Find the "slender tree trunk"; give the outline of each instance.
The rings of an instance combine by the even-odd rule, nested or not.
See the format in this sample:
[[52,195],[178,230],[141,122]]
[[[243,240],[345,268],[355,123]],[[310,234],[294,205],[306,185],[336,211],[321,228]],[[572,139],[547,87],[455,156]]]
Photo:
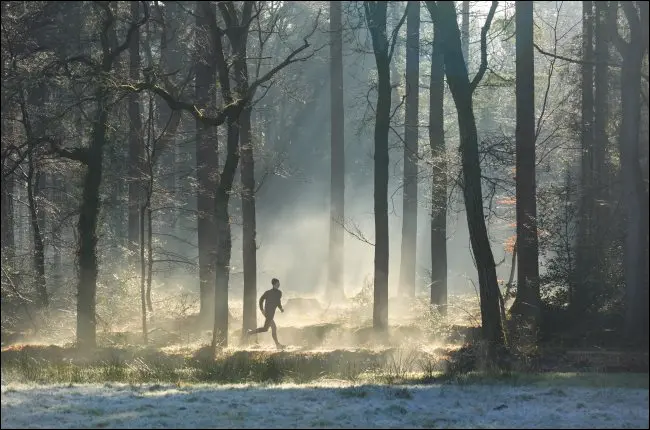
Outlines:
[[417,237],[418,169],[417,165],[418,157],[418,140],[419,136],[418,117],[419,89],[419,40],[420,18],[420,2],[410,2],[407,7],[406,80],[405,134],[404,153],[403,215],[399,293],[403,296],[415,297],[416,252]]
[[460,32],[458,28],[456,13],[453,2],[438,2],[437,6],[432,2],[427,2],[427,6],[435,20],[434,25],[440,25],[443,38],[446,77],[457,110],[460,135],[460,146],[463,175],[463,192],[467,216],[471,245],[478,272],[480,295],[483,338],[490,344],[490,355],[494,356],[498,349],[504,345],[504,339],[499,307],[499,297],[500,293],[497,281],[495,265],[485,222],[481,184],[481,173],[478,149],[478,139],[475,119],[472,104],[472,90],[464,60],[462,56]]
[[535,114],[534,81],[533,22],[533,1],[521,1],[516,4],[516,114],[517,118],[516,137],[516,212],[517,216],[518,270],[517,294],[510,312],[531,317],[538,323],[540,312],[537,223],[535,165]]
[[462,12],[461,35],[461,43],[463,55],[464,60],[469,72],[469,49],[470,31],[469,27],[470,9],[469,1],[465,0],[462,3]]
[[627,217],[623,258],[626,287],[626,304],[625,327],[626,336],[631,340],[648,341],[648,286],[647,271],[648,257],[646,253],[648,236],[648,201],[639,158],[639,138],[641,107],[641,80],[643,61],[648,44],[648,3],[640,2],[635,6],[631,3],[621,3],[630,28],[630,43],[618,38],[619,50],[623,59],[621,71],[621,86],[622,122],[620,127],[619,142],[621,158],[621,175],[623,191],[623,201]]
[[[129,171],[128,192],[128,236],[129,248],[132,253],[130,260],[133,265],[137,260],[136,249],[139,242],[139,230],[140,210],[142,195],[143,153],[142,130],[142,120],[140,115],[139,100],[140,95],[134,92],[129,95],[128,113],[129,117],[129,156],[128,167]],[[132,38],[129,48],[130,58],[130,68],[129,76],[132,81],[138,81],[140,73],[140,54],[139,50],[140,40],[139,33],[137,32]],[[134,20],[139,16],[139,1],[131,1],[131,14]]]
[[[217,234],[215,219],[215,195],[218,183],[219,158],[218,153],[218,136],[216,128],[206,126],[197,119],[196,124],[196,151],[197,173],[197,218],[199,267],[200,311],[201,321],[210,322],[214,320],[214,302],[216,246]],[[214,63],[206,64],[200,56],[196,61],[195,96],[199,106],[208,107],[215,98],[213,92],[215,91],[216,73]],[[197,27],[207,32],[209,27],[209,15],[200,12],[195,19]],[[197,4],[197,10],[201,10],[201,5]]]
[[434,29],[434,42],[432,51],[430,82],[429,135],[429,139],[432,155],[432,201],[431,224],[431,304],[438,306],[442,313],[447,314],[447,250],[446,245],[447,233],[446,229],[447,207],[447,160],[444,133],[444,57],[441,40],[440,25],[436,25]]
[[[39,192],[41,188],[39,183],[42,179],[42,174],[38,172],[32,154],[28,158],[27,193],[34,254],[35,285],[39,300],[39,306],[44,309],[48,307],[49,303],[49,299],[46,287],[45,268],[45,248],[41,231],[40,212],[37,201]],[[34,146],[30,149],[34,151]]]
[[256,211],[255,190],[256,186],[254,172],[254,156],[253,143],[251,137],[251,122],[252,108],[246,107],[240,117],[241,172],[241,177],[243,189],[242,194],[243,240],[244,292],[243,325],[241,334],[246,335],[247,330],[256,328],[257,324],[256,311],[257,292],[256,285],[257,281],[256,238]]
[[[42,119],[36,114],[33,119],[29,114],[26,99],[21,95],[21,106],[25,135],[28,142],[29,153],[27,158],[28,166],[26,185],[30,226],[32,235],[33,257],[35,276],[35,287],[38,297],[38,306],[44,309],[50,304],[46,286],[45,269],[45,247],[42,234],[42,229],[44,222],[44,212],[39,209],[38,201],[42,192],[41,181],[43,177],[41,170],[37,165],[35,140],[42,134]],[[46,91],[44,87],[40,86],[29,92],[28,100],[31,106],[40,106],[46,101]]]
[[570,294],[571,315],[579,320],[588,304],[589,283],[584,280],[589,279],[593,267],[592,258],[593,250],[591,244],[592,234],[593,192],[592,188],[593,174],[593,131],[594,111],[593,76],[594,72],[593,61],[593,1],[583,1],[583,54],[581,94],[582,99],[581,144],[582,149],[581,158],[581,187],[579,221],[576,258],[576,275]]
[[386,333],[388,329],[388,284],[389,250],[388,207],[387,201],[388,193],[389,161],[388,138],[390,119],[391,97],[389,43],[386,31],[387,4],[383,2],[364,2],[366,19],[371,34],[378,75],[378,91],[374,135],[375,148],[374,159],[374,192],[375,238],[374,286],[373,327],[378,333]]
[[343,83],[342,36],[342,6],[340,1],[330,1],[330,68],[331,82],[330,86],[331,106],[331,181],[330,190],[331,194],[330,211],[328,294],[330,299],[336,301],[344,298],[343,274],[344,270],[344,233],[342,225],[344,221],[345,165]]
[[13,174],[9,175],[10,174],[5,175],[6,169],[4,163],[2,167],[1,196],[0,208],[2,235],[1,233],[2,243],[1,250],[3,262],[10,259],[14,254],[15,249],[14,228],[13,199],[14,201],[14,179]]
[[228,343],[228,291],[232,246],[231,229],[228,205],[233,182],[240,156],[239,151],[239,125],[237,119],[229,118],[227,125],[228,131],[227,156],[217,189],[215,205],[216,209],[217,243],[215,298],[215,313],[212,342],[212,349],[219,347],[227,347]]
[[152,233],[153,229],[151,205],[150,201],[147,205],[146,220],[147,218],[147,281],[146,296],[147,306],[151,319],[153,320],[152,286],[153,266],[154,261],[153,258],[153,235]]
[[145,215],[146,205],[144,204],[140,207],[139,216],[140,257],[141,275],[140,289],[141,303],[141,314],[143,337],[143,342],[146,346],[148,342],[147,313],[146,296],[146,271],[145,248]]

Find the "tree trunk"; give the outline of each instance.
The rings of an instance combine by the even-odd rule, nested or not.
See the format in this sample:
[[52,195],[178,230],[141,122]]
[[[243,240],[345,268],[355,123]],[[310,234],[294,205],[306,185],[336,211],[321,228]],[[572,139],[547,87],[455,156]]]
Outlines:
[[[139,231],[140,209],[143,189],[143,154],[142,129],[142,120],[140,115],[139,100],[140,95],[134,92],[129,95],[128,113],[129,117],[129,156],[128,167],[129,171],[128,190],[128,235],[129,249],[132,253],[130,261],[133,265],[137,260],[136,250],[139,243]],[[139,50],[140,38],[137,31],[132,38],[129,48],[130,58],[130,71],[129,76],[132,81],[138,82],[140,73],[140,55]],[[139,1],[131,1],[131,14],[133,20],[139,18]]]
[[582,102],[581,145],[582,149],[581,158],[581,187],[576,259],[576,276],[570,292],[569,305],[571,309],[571,313],[578,321],[588,305],[589,283],[584,281],[589,279],[593,266],[593,250],[591,246],[592,234],[593,192],[592,188],[593,172],[593,132],[594,110],[593,77],[593,1],[583,1],[583,55],[581,92]]
[[5,175],[7,168],[3,163],[2,169],[1,194],[0,210],[2,234],[1,233],[2,243],[1,250],[3,262],[10,259],[14,254],[15,249],[14,228],[13,199],[14,201],[14,179],[13,174],[9,175]]
[[228,291],[230,267],[232,248],[231,230],[228,205],[233,182],[239,159],[239,124],[237,119],[229,118],[227,125],[227,156],[216,193],[215,210],[217,230],[217,243],[215,295],[215,311],[212,344],[213,351],[218,347],[227,347],[228,343]]
[[418,169],[417,165],[419,129],[418,123],[419,83],[419,40],[420,18],[420,2],[409,2],[407,7],[406,82],[405,131],[404,154],[403,213],[400,276],[399,291],[401,296],[415,297],[416,252],[417,238]]
[[103,149],[105,144],[108,121],[108,96],[101,90],[97,93],[97,111],[90,144],[87,151],[87,166],[83,183],[83,189],[78,226],[78,257],[79,275],[77,309],[77,342],[79,347],[84,349],[96,347],[96,293],[98,270],[96,246],[97,242],[96,230],[100,204],[100,186],[102,177]]
[[[35,287],[38,298],[38,306],[44,309],[50,304],[46,286],[45,267],[45,247],[42,232],[44,224],[44,212],[38,208],[38,201],[42,192],[41,182],[43,178],[41,170],[37,165],[35,140],[43,134],[42,126],[43,120],[37,113],[33,118],[28,112],[29,108],[25,99],[21,97],[22,118],[24,126],[25,136],[28,142],[29,153],[27,158],[28,166],[26,185],[29,215],[32,237],[34,272],[35,270]],[[47,92],[43,86],[39,85],[29,93],[28,99],[31,106],[40,107],[45,103]]]
[[516,4],[516,116],[517,120],[516,133],[516,205],[518,257],[518,269],[517,294],[510,313],[512,313],[533,318],[539,324],[540,307],[537,228],[535,162],[535,114],[534,81],[533,22],[533,1],[521,1]]
[[330,1],[330,69],[331,81],[330,85],[331,107],[331,188],[329,244],[329,258],[328,297],[332,300],[336,301],[344,298],[343,274],[344,270],[344,233],[342,225],[344,221],[345,167],[344,132],[343,76],[342,43],[342,7],[340,1]]
[[143,335],[143,343],[146,345],[148,341],[147,314],[146,295],[146,289],[145,285],[146,281],[146,271],[145,248],[145,211],[146,205],[142,205],[139,212],[139,219],[140,255],[141,277],[140,288],[142,329]]
[[49,303],[49,299],[46,287],[45,268],[45,249],[41,229],[42,224],[39,219],[42,212],[38,207],[37,201],[41,188],[40,183],[43,175],[37,171],[33,154],[35,149],[32,144],[28,160],[27,193],[31,228],[34,254],[35,286],[39,300],[38,305],[43,309],[48,307]]
[[256,311],[257,292],[256,285],[257,281],[256,238],[256,209],[255,192],[256,186],[254,172],[254,156],[253,143],[251,137],[251,119],[252,109],[248,106],[242,113],[240,120],[241,167],[242,193],[243,239],[242,245],[243,249],[244,289],[243,321],[242,336],[246,335],[247,330],[256,328],[257,324]]
[[[641,105],[641,83],[643,60],[648,45],[648,3],[639,1],[638,9],[633,4],[621,3],[630,27],[630,43],[618,39],[619,48],[623,61],[621,72],[621,87],[622,119],[619,138],[621,161],[621,174],[625,212],[627,216],[623,259],[626,285],[626,301],[625,332],[629,340],[641,340],[647,343],[648,337],[648,286],[647,271],[648,257],[646,253],[648,232],[648,202],[639,159],[639,137]],[[636,14],[640,8],[640,16]]]
[[390,120],[391,97],[389,44],[386,31],[387,2],[364,2],[366,19],[371,34],[378,75],[378,90],[374,136],[375,147],[374,160],[374,192],[375,238],[374,285],[373,326],[378,333],[386,333],[388,329],[388,286],[389,252],[388,207],[387,201],[388,193],[389,164],[388,137]]
[[434,43],[432,49],[430,84],[429,133],[429,139],[432,155],[432,197],[431,232],[431,304],[437,306],[444,315],[447,311],[447,250],[446,245],[447,233],[446,229],[447,207],[447,160],[444,133],[444,61],[439,24],[434,27]]
[[[443,39],[446,78],[457,110],[460,135],[460,146],[463,175],[463,192],[467,216],[471,245],[478,272],[481,306],[482,331],[484,340],[489,342],[491,356],[504,344],[504,339],[499,307],[499,297],[500,293],[497,281],[494,258],[492,253],[485,223],[481,183],[481,173],[478,149],[478,141],[476,125],[472,104],[472,91],[461,49],[460,32],[458,28],[456,13],[453,2],[438,2],[437,8],[438,12],[434,24],[440,25]],[[434,2],[426,2],[432,16],[436,15],[436,7]]]
[[153,322],[153,313],[152,290],[153,264],[154,263],[153,256],[153,229],[151,205],[150,199],[149,198],[146,206],[147,212],[146,211],[147,229],[147,281],[146,296],[147,308],[151,319]]
[[464,60],[469,72],[469,42],[470,38],[469,19],[470,12],[469,9],[469,1],[465,0],[462,3],[462,12],[461,35],[461,43],[463,55]]
[[[216,246],[217,234],[215,219],[215,195],[218,183],[219,158],[218,153],[218,134],[215,127],[208,127],[196,119],[196,152],[197,174],[197,219],[199,268],[200,312],[200,321],[209,322],[214,321],[214,302]],[[214,63],[207,64],[200,56],[196,61],[195,95],[198,105],[205,108],[209,106],[214,100],[216,73]],[[207,14],[197,13],[196,25],[204,31],[208,31],[210,22]]]

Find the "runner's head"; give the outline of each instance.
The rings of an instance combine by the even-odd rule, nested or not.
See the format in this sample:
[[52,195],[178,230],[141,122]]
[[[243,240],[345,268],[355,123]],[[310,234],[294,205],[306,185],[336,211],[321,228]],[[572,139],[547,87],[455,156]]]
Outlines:
[[279,289],[280,285],[280,281],[276,278],[273,278],[271,282],[274,289]]

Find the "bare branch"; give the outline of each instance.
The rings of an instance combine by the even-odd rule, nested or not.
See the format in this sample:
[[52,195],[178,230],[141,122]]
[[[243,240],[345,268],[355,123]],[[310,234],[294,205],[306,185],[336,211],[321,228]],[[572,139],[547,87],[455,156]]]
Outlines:
[[[376,246],[373,242],[366,238],[366,237],[363,233],[360,228],[357,224],[350,220],[342,222],[340,219],[333,219],[336,223],[340,225],[345,231],[357,239],[371,246]],[[351,223],[351,226],[346,225]]]
[[498,1],[493,1],[485,23],[481,30],[481,63],[478,71],[470,85],[470,93],[473,93],[483,77],[487,68],[487,33],[491,25],[496,9],[498,5]]

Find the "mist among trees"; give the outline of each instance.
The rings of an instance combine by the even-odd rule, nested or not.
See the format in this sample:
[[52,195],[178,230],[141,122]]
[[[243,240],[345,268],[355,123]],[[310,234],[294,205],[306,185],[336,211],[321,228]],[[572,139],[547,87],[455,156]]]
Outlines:
[[178,1],[2,1],[2,343],[67,344],[85,352],[121,343],[154,347],[181,343],[208,356],[267,344],[267,334],[246,335],[261,324],[257,301],[278,277],[287,316],[277,313],[278,336],[294,348],[426,345],[462,344],[500,369],[509,369],[525,355],[548,346],[640,350],[648,352],[648,2],[246,1],[242,2]]

